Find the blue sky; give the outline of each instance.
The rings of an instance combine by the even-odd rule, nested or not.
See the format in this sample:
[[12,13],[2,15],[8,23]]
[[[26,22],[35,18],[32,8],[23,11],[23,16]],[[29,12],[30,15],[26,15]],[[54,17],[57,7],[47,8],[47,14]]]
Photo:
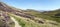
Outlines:
[[4,2],[9,5],[17,8],[25,9],[29,9],[42,10],[54,10],[60,8],[60,0],[1,0]]

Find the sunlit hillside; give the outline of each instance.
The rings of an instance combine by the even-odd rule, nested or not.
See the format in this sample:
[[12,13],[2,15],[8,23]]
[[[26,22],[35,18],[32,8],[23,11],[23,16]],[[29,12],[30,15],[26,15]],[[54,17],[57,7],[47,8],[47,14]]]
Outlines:
[[30,9],[26,10],[23,10],[16,8],[12,6],[10,6],[2,2],[0,2],[0,27],[60,27],[60,19],[59,21],[60,17],[60,8],[59,10],[47,11],[42,12],[34,10],[28,10]]

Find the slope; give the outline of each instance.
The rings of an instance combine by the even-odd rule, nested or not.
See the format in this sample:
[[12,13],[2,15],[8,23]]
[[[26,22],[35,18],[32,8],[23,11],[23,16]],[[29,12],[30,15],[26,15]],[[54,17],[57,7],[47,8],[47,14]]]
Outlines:
[[[9,19],[7,17],[10,17],[11,20],[9,20],[9,23],[11,20],[14,20],[12,22],[14,21],[15,22],[15,27],[21,25],[21,27],[60,27],[60,23],[58,23],[58,21],[56,20],[53,17],[50,16],[50,14],[48,15],[48,14],[47,15],[45,14],[46,12],[44,13],[43,12],[39,12],[34,10],[30,11],[28,10],[28,11],[25,11],[25,10],[19,10],[19,9],[13,7],[11,7],[2,2],[0,2],[0,11],[6,12],[3,15],[7,14],[7,17],[6,18],[7,18],[7,20]],[[16,24],[16,23],[18,23]],[[50,12],[49,12],[50,13]],[[53,13],[53,12],[52,13]],[[12,19],[11,18],[12,18]],[[15,20],[16,19],[16,20]],[[60,20],[59,20],[60,21]],[[19,23],[19,24],[18,24]]]
[[[12,14],[9,14],[9,16],[14,17],[19,23],[22,27],[56,27],[60,27],[59,24],[60,26],[60,23],[50,20],[47,20],[43,23],[45,24],[35,22],[35,21],[28,18],[23,17]],[[38,20],[38,19],[37,18],[37,20]]]

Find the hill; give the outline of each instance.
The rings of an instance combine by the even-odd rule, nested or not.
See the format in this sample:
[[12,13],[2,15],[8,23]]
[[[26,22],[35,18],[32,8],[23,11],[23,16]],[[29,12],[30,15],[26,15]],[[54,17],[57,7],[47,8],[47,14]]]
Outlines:
[[[57,10],[53,11],[41,12],[34,10],[23,10],[13,7],[9,6],[6,4],[2,2],[0,2],[0,25],[1,23],[0,27],[60,27],[60,19],[59,21],[60,15],[59,17],[60,13],[59,14],[60,11]],[[51,14],[50,15],[50,13],[51,13]]]

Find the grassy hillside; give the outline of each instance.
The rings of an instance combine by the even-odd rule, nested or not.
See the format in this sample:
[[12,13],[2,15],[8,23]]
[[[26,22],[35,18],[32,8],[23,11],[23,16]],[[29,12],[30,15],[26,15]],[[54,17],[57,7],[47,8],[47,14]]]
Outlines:
[[[15,14],[9,14],[10,16],[15,18],[19,23],[22,27],[56,27],[60,27],[59,24],[60,26],[60,23],[49,20],[47,20],[43,23],[45,24],[38,23],[33,20],[26,18],[14,15]],[[51,24],[50,22],[54,23],[56,24]],[[37,20],[38,20],[38,19],[37,18]]]
[[56,10],[50,11],[39,12],[34,10],[35,11],[31,10],[27,10],[24,12],[35,16],[41,18],[45,19],[52,20],[59,22],[60,22],[59,18],[60,20],[60,9]]
[[[7,23],[7,26],[14,26],[15,25],[14,22],[10,19],[12,17],[15,18],[22,27],[60,27],[60,9],[59,10],[53,10],[53,11],[44,11],[44,12],[40,12],[35,10],[30,10],[28,9],[28,10],[21,10],[13,7],[11,7],[5,4],[5,3],[0,2],[0,10],[1,12],[0,12],[0,24],[2,24],[2,25],[6,26],[6,25],[4,25],[5,23]],[[5,23],[3,24],[2,23],[5,21]],[[1,22],[1,19],[2,19],[2,22]],[[8,24],[11,24],[11,25],[8,25]],[[1,13],[2,13],[2,14]],[[3,16],[3,17],[2,17]],[[6,21],[7,20],[7,21]],[[1,26],[1,25],[0,26]]]
[[56,21],[59,22],[60,22],[60,9],[56,10],[44,12],[42,14],[46,15],[50,17],[51,17],[51,19]]

